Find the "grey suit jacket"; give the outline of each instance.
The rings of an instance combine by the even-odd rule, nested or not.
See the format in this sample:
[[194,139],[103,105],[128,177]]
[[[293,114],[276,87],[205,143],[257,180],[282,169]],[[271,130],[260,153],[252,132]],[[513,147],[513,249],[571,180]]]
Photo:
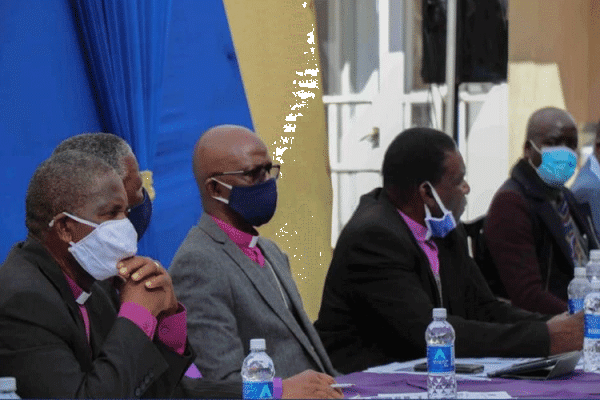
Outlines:
[[591,213],[596,231],[600,232],[600,180],[596,174],[591,170],[591,158],[595,157],[592,153],[578,174],[572,186],[571,190],[579,203],[588,206]]
[[203,214],[198,224],[192,228],[179,248],[169,269],[178,299],[187,307],[188,337],[197,353],[195,362],[205,378],[224,380],[241,380],[240,372],[242,363],[249,350],[249,343],[251,338],[265,338],[268,352],[274,362],[277,377],[287,378],[309,368],[332,375],[336,374],[315,329],[304,311],[301,298],[291,275],[288,259],[273,242],[260,237],[257,244],[273,268],[283,288],[291,301],[292,312],[286,307],[278,287],[261,278],[260,266],[248,258],[215,222],[208,214]]

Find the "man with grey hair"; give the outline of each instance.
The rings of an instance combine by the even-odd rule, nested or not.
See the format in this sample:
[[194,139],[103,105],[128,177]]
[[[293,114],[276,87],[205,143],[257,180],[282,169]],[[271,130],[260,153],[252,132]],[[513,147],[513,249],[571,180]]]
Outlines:
[[143,236],[150,222],[152,211],[152,203],[149,194],[143,187],[138,162],[130,146],[124,139],[109,133],[85,133],[67,138],[56,147],[53,154],[57,154],[66,150],[75,150],[90,154],[100,158],[114,168],[122,180],[126,191],[128,204],[128,217],[134,226],[138,235],[138,241]]
[[187,341],[185,308],[177,302],[170,277],[157,261],[137,255],[136,231],[125,216],[128,201],[122,180],[111,166],[97,157],[77,151],[65,150],[52,156],[38,167],[29,184],[26,199],[26,223],[29,233],[26,240],[14,246],[0,269],[0,376],[16,376],[17,392],[22,397],[170,397],[195,356]]

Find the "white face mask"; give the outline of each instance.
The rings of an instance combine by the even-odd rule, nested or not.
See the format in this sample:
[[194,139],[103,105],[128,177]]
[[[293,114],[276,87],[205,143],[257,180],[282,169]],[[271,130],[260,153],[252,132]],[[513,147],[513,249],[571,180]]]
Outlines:
[[[64,214],[78,222],[91,226],[95,228],[92,232],[76,243],[70,242],[69,250],[80,265],[87,272],[96,280],[104,280],[110,277],[118,275],[117,263],[123,259],[133,256],[137,253],[137,233],[131,222],[126,218],[106,221],[100,224],[96,224],[85,220],[63,211]],[[54,221],[49,224],[52,226]]]

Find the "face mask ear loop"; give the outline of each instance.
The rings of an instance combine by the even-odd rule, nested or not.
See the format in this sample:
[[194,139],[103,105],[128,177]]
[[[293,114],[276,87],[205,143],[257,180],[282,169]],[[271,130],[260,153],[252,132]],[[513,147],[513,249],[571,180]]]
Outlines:
[[445,214],[449,212],[441,200],[432,184],[428,181],[425,181],[430,187],[431,188],[434,199],[435,199],[438,206],[444,215]]
[[210,178],[210,179],[224,186],[230,190],[234,187],[233,186],[222,182],[213,177]]
[[[222,182],[213,177],[210,178],[210,179],[224,186],[230,190],[230,192],[233,188],[233,186]],[[222,202],[223,203],[228,205],[229,204],[229,200],[222,197],[216,196],[211,196],[215,199]]]
[[[89,226],[96,228],[100,225],[75,216],[65,211],[61,213],[76,221]],[[49,223],[49,227],[53,227],[55,222],[56,218],[59,214],[56,215]]]

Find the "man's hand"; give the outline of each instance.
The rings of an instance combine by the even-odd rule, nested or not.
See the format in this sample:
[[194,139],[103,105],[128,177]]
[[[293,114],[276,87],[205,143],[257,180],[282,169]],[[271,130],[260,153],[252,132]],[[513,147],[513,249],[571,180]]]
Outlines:
[[330,385],[336,382],[331,376],[311,370],[306,370],[300,373],[282,381],[283,390],[282,397],[287,399],[312,398],[322,399],[325,398],[343,398],[343,394],[340,388],[335,389],[330,387]]
[[149,310],[152,315],[159,319],[177,312],[178,304],[174,292],[171,279],[165,269],[161,267],[159,263],[149,258],[145,257],[134,256],[120,262],[118,266],[120,275],[125,281],[120,290],[121,303],[132,302],[140,305]]
[[583,346],[583,334],[584,328],[583,321],[584,315],[583,310],[573,315],[569,315],[567,312],[555,316],[546,322],[550,338],[550,354],[553,355],[576,350],[581,350]]

